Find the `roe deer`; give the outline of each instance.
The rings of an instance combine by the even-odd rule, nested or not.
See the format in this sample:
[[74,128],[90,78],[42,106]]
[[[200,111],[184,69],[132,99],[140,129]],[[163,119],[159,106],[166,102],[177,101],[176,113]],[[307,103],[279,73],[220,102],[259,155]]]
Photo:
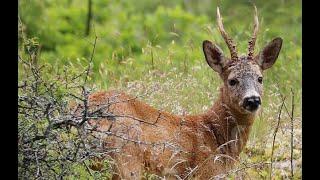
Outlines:
[[88,124],[99,135],[107,153],[115,162],[115,174],[113,178],[130,179],[141,179],[145,173],[154,174],[158,176],[171,179],[184,178],[208,179],[221,173],[225,173],[236,162],[239,155],[246,144],[256,113],[260,106],[263,86],[263,71],[271,67],[275,62],[279,54],[282,44],[282,38],[274,38],[258,55],[254,55],[254,49],[259,25],[256,7],[254,18],[254,31],[248,46],[248,55],[238,56],[235,44],[224,29],[218,6],[217,8],[217,18],[218,28],[231,53],[231,59],[226,57],[218,46],[207,40],[203,41],[203,51],[208,65],[219,74],[223,82],[218,100],[214,104],[207,112],[199,115],[189,115],[183,116],[175,115],[155,109],[131,96],[115,91],[93,93],[89,97],[89,106],[91,111],[98,110],[106,114],[105,118],[99,121],[91,119]]

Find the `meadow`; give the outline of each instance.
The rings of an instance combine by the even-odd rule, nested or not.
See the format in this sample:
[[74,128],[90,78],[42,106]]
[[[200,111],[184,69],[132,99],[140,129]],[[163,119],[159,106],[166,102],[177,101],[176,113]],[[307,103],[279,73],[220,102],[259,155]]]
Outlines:
[[[195,114],[204,112],[210,107],[217,97],[222,82],[217,75],[206,63],[202,50],[202,40],[211,40],[220,46],[227,55],[229,52],[216,26],[216,8],[219,4],[225,28],[237,43],[239,52],[246,53],[248,41],[252,33],[254,12],[251,1],[215,1],[175,0],[169,1],[159,0],[147,1],[149,0],[130,1],[92,0],[92,14],[88,28],[88,1],[78,0],[20,0],[19,5],[19,55],[23,60],[29,57],[28,53],[33,47],[37,48],[37,64],[49,66],[45,77],[62,72],[78,73],[88,66],[92,57],[92,70],[89,75],[88,83],[95,91],[115,89],[124,91],[132,95],[142,95],[140,99],[159,109],[178,114]],[[262,108],[254,124],[246,149],[241,155],[238,171],[227,176],[232,179],[234,174],[241,172],[246,179],[265,179],[270,178],[270,166],[257,167],[249,165],[264,162],[270,162],[272,153],[272,179],[291,179],[291,167],[289,163],[293,162],[293,179],[301,179],[302,152],[301,143],[301,128],[302,120],[301,116],[302,56],[301,1],[295,0],[272,0],[266,1],[260,0],[254,2],[258,9],[260,28],[255,50],[256,53],[275,37],[282,37],[284,41],[279,57],[275,65],[264,74],[264,96],[262,102]],[[85,178],[93,178],[85,169],[74,168],[74,174],[70,179],[78,177]],[[19,64],[19,83],[25,79],[25,69]],[[284,110],[279,119],[279,110],[282,103],[282,97],[286,97]],[[96,37],[95,52],[91,51]]]

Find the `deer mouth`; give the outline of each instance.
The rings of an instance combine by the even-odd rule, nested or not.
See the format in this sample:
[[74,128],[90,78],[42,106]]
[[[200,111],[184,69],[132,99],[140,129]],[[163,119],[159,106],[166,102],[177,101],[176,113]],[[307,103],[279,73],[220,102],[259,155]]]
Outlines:
[[256,112],[259,108],[261,106],[259,105],[248,105],[250,106],[245,106],[244,109],[252,113]]

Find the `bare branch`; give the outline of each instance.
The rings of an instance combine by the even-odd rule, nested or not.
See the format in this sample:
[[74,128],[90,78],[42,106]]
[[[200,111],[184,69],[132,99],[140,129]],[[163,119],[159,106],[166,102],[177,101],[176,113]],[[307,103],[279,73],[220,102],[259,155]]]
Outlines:
[[291,148],[290,163],[291,167],[290,165],[291,169],[291,178],[292,180],[294,176],[293,169],[293,149],[294,141],[293,137],[294,133],[293,134],[294,128],[294,121],[293,123],[294,117],[294,92],[292,88],[291,89],[292,96],[291,111],[291,119],[290,117],[291,121]]
[[273,159],[274,147],[275,143],[276,135],[278,131],[280,123],[282,110],[285,103],[285,99],[286,98],[282,99],[282,103],[279,109],[278,118],[276,119],[278,119],[276,127],[273,135],[272,148],[270,160],[271,164],[270,162],[270,171],[269,176],[271,180],[272,176],[272,171]]
[[91,65],[93,61],[93,59],[95,52],[97,37],[96,33],[95,36],[95,37],[92,51],[88,67],[86,71],[86,76],[85,77],[84,84],[86,84],[88,76],[89,76],[89,73],[91,69]]

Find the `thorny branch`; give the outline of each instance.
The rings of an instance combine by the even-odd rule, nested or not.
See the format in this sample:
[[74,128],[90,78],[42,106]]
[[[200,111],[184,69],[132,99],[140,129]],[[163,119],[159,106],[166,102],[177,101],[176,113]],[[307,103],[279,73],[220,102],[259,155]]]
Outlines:
[[[102,104],[98,107],[92,106],[89,101],[90,90],[87,84],[93,62],[97,39],[95,35],[92,52],[87,69],[79,74],[75,75],[66,71],[62,74],[49,76],[44,75],[50,66],[42,65],[35,65],[32,61],[30,54],[26,59],[19,53],[19,62],[24,68],[24,72],[20,80],[18,87],[18,154],[19,158],[18,169],[20,178],[35,177],[39,178],[54,177],[58,179],[71,174],[77,177],[74,171],[69,170],[75,165],[82,166],[91,176],[95,175],[88,169],[91,157],[100,157],[109,152],[114,152],[112,147],[105,147],[101,141],[100,137],[94,137],[98,133],[123,139],[124,143],[130,143],[158,145],[162,147],[175,147],[170,142],[158,143],[140,141],[131,137],[126,134],[117,134],[112,132],[112,126],[110,126],[107,132],[101,131],[96,128],[89,125],[88,121],[91,120],[97,122],[104,120],[116,119],[120,121],[125,118],[129,119],[152,126],[157,126],[158,120],[162,118],[161,111],[153,123],[142,119],[125,114],[115,114],[109,111],[109,106],[119,103],[127,103],[144,95],[137,96],[126,100],[116,100],[118,95],[114,95],[106,104]],[[77,106],[71,110],[72,106],[69,102],[76,102]],[[81,84],[81,78],[85,79]]]

